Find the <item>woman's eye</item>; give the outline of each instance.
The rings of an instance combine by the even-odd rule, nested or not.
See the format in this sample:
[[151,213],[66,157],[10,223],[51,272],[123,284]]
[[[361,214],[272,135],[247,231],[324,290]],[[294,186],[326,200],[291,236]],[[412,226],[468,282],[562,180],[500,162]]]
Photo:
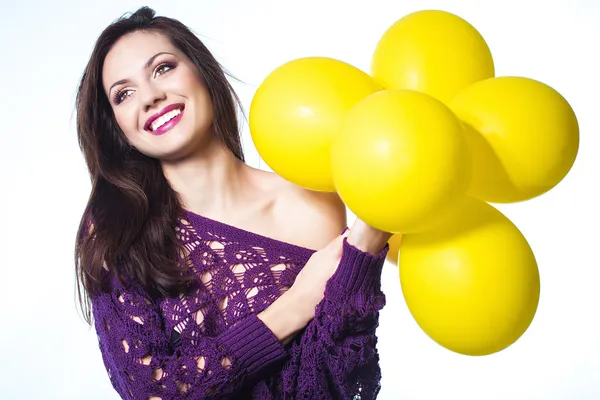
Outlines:
[[125,99],[131,90],[127,89],[128,90],[121,90],[117,92],[116,93],[114,96],[114,101],[117,105],[118,104],[125,100]]
[[155,74],[158,75],[162,75],[170,70],[174,68],[174,65],[169,63],[164,63],[160,65],[159,65],[155,71]]

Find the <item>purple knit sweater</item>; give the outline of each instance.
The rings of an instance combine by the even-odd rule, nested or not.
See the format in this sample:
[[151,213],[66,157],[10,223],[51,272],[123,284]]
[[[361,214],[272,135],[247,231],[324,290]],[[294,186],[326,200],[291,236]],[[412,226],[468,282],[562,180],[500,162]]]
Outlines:
[[257,316],[293,284],[296,276],[312,254],[311,250],[243,230],[187,211],[178,226],[179,236],[188,252],[183,256],[202,283],[196,291],[174,298],[153,299],[136,284],[123,285],[110,273],[111,291],[92,298],[92,308],[102,357],[112,385],[123,399],[147,400],[200,399],[375,399],[379,391],[381,374],[376,346],[379,310],[385,305],[385,297],[381,290],[380,277],[388,245],[376,256],[363,252],[344,240],[341,264],[327,284],[323,301],[315,308],[315,318],[288,344],[283,346]]

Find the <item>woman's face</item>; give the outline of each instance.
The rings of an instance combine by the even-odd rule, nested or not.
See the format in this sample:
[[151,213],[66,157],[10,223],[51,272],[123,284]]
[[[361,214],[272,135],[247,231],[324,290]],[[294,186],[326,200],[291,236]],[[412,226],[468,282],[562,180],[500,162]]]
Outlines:
[[103,66],[102,82],[118,124],[124,133],[129,143],[139,151],[148,156],[165,161],[174,161],[187,156],[201,146],[204,141],[212,137],[213,105],[206,87],[196,68],[185,55],[172,45],[166,37],[158,33],[146,32],[135,32],[121,38],[108,53]]

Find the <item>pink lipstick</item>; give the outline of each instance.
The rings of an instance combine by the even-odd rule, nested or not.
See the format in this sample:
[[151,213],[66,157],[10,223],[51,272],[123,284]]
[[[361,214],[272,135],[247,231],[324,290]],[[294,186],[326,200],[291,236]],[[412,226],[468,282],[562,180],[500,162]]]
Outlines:
[[184,104],[179,103],[177,104],[172,104],[164,108],[159,112],[151,116],[144,125],[145,130],[154,135],[162,135],[175,126],[182,118],[184,110]]

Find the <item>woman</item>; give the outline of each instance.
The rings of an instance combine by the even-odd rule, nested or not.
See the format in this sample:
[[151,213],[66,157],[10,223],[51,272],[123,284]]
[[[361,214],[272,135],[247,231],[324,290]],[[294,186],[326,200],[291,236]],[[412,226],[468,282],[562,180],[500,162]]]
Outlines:
[[125,399],[278,398],[376,398],[380,378],[375,331],[385,299],[380,290],[380,275],[390,235],[358,221],[349,232],[339,235],[346,225],[345,206],[335,194],[317,193],[302,189],[273,174],[248,167],[244,162],[236,116],[237,99],[220,66],[200,40],[178,21],[156,16],[146,7],[111,24],[99,37],[81,81],[77,99],[77,133],[92,180],[92,192],[80,225],[76,249],[78,288],[87,321],[96,327],[102,356],[114,389]]

